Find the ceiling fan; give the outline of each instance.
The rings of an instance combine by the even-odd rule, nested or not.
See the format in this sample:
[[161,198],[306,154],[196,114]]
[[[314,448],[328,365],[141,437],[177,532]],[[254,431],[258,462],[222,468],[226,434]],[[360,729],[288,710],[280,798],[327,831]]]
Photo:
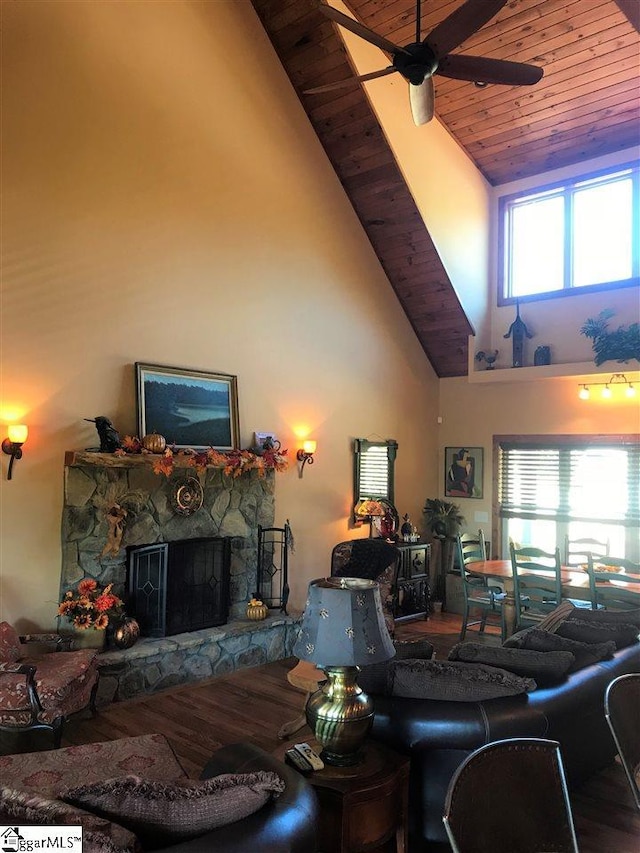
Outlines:
[[509,0],[467,0],[432,30],[425,38],[421,40],[421,0],[416,0],[416,41],[404,46],[399,46],[343,13],[324,3],[320,7],[323,13],[332,20],[390,55],[392,64],[386,68],[367,74],[305,90],[306,94],[320,93],[374,79],[398,72],[408,81],[412,114],[416,126],[430,122],[434,113],[434,90],[433,75],[438,74],[446,77],[474,82],[479,87],[487,84],[520,85],[533,85],[543,77],[543,69],[533,65],[473,55],[451,53],[499,12]]

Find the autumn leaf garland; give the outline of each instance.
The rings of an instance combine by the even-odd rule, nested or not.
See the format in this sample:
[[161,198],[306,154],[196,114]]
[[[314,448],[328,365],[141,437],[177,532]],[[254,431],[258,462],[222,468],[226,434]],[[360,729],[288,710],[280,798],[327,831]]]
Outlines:
[[200,473],[211,467],[222,469],[225,475],[236,478],[249,471],[256,470],[259,476],[264,476],[266,471],[273,470],[280,472],[286,470],[288,463],[287,451],[270,447],[264,448],[262,454],[258,455],[248,450],[235,450],[227,452],[218,451],[212,448],[202,451],[197,451],[190,449],[178,450],[167,447],[161,455],[151,454],[143,448],[140,439],[134,436],[124,436],[121,448],[115,451],[115,455],[124,456],[133,454],[154,455],[153,470],[155,474],[172,475],[176,458],[196,469]]

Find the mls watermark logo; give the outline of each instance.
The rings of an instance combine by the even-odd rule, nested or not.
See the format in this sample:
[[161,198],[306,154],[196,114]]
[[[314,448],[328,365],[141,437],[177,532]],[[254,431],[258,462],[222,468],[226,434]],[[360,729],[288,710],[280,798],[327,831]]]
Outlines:
[[75,826],[61,825],[59,826],[0,826],[0,852],[5,853],[32,853],[36,851],[61,850],[70,853],[82,853],[82,826]]

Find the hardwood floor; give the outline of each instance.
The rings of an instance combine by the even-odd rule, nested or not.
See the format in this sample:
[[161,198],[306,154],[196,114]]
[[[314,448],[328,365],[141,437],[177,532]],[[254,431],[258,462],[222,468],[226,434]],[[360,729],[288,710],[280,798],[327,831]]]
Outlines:
[[[74,719],[66,725],[63,745],[67,745],[106,740],[149,732],[159,732],[166,735],[187,772],[196,779],[212,752],[222,745],[243,740],[252,742],[272,752],[278,745],[276,734],[281,724],[299,715],[303,699],[303,695],[286,682],[286,673],[295,664],[295,659],[288,659],[157,694],[105,707],[94,719]],[[613,764],[570,795],[581,853],[640,853],[640,815],[636,812],[621,767]],[[437,658],[444,658],[457,640],[461,617],[444,613],[431,618],[398,624],[398,639],[426,636],[435,645]],[[490,635],[482,641],[499,644],[499,636]],[[302,741],[308,737],[309,730],[304,728],[296,738]]]

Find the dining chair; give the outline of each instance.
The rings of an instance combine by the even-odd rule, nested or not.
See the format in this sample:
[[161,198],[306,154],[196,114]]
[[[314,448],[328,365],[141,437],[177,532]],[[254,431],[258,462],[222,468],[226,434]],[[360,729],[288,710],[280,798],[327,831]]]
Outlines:
[[591,601],[592,607],[619,610],[626,610],[640,607],[640,593],[629,589],[625,587],[624,574],[631,574],[640,575],[640,563],[626,559],[607,556],[602,562],[595,559],[589,553],[587,563]]
[[613,736],[621,763],[630,786],[636,808],[640,811],[640,727],[638,723],[638,712],[640,708],[640,673],[630,673],[618,677],[609,684],[605,693],[605,715]]
[[516,613],[515,618],[515,631],[538,624],[559,605],[562,599],[562,588],[560,556],[558,547],[552,553],[533,546],[516,548],[513,542],[510,547]]
[[610,546],[609,539],[602,541],[592,538],[586,538],[572,539],[567,535],[565,536],[564,563],[567,566],[579,566],[587,563],[589,553],[597,560],[608,555]]
[[537,853],[548,851],[579,853],[559,742],[534,738],[512,738],[487,744],[476,750],[463,761],[450,781],[445,802],[443,821],[452,850],[457,853]]
[[[489,586],[487,578],[473,574],[466,569],[471,562],[483,561],[487,559],[484,532],[480,529],[476,535],[468,534],[457,535],[457,545],[463,594],[463,616],[459,640],[464,640],[467,629],[475,625],[479,625],[479,632],[484,633],[488,618],[492,617],[489,624],[498,624],[501,631],[501,641],[505,642],[507,635],[505,612],[503,605],[506,595],[498,586]],[[470,610],[480,610],[481,618],[469,623]]]

